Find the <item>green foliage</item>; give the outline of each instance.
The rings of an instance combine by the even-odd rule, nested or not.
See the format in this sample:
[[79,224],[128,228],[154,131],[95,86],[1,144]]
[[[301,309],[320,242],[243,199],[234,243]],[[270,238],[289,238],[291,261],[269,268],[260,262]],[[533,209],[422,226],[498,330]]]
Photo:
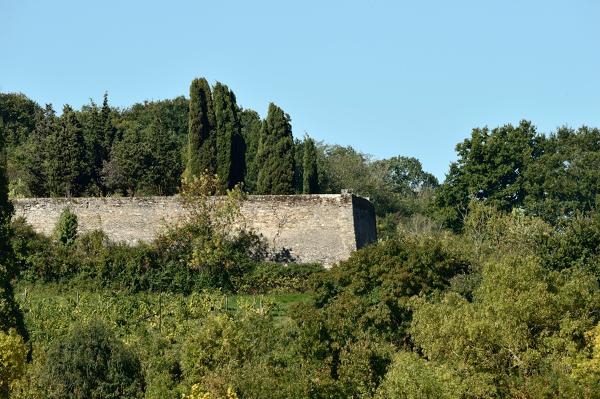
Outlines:
[[37,234],[21,220],[17,220],[14,225],[16,233],[12,241],[21,277],[29,281],[69,281],[87,286],[108,287],[135,292],[146,290],[188,293],[192,291],[211,287],[230,291],[267,292],[288,287],[296,292],[307,288],[307,281],[303,279],[320,269],[320,266],[292,265],[288,266],[260,264],[269,254],[269,249],[261,238],[249,231],[231,228],[234,222],[243,222],[239,210],[244,195],[239,189],[231,190],[223,197],[217,199],[212,195],[222,191],[221,181],[211,176],[203,176],[185,184],[181,199],[188,216],[178,225],[171,226],[152,243],[133,246],[110,242],[102,232],[95,231],[77,237],[76,219],[72,213],[64,212],[57,227],[57,241],[52,241]]
[[316,275],[314,279],[315,291],[312,303],[299,307],[296,316],[304,326],[301,345],[308,358],[315,358],[327,365],[331,376],[335,380],[336,391],[343,393],[341,398],[361,394],[373,394],[391,361],[393,348],[411,345],[407,332],[411,322],[410,298],[416,295],[432,293],[447,287],[453,277],[469,270],[469,263],[456,251],[452,251],[439,237],[419,239],[407,237],[400,240],[387,240],[355,252],[349,259],[335,266],[327,273]]
[[55,234],[58,242],[64,245],[68,246],[72,245],[75,241],[77,237],[78,224],[78,220],[77,215],[72,212],[69,208],[65,208],[62,212],[58,220],[55,230]]
[[[190,238],[190,255],[188,263],[189,267],[198,271],[209,279],[211,285],[228,289],[232,289],[233,285],[232,279],[243,274],[253,266],[253,260],[259,260],[263,256],[263,245],[257,236],[246,231],[234,228],[234,223],[241,221],[240,206],[245,197],[239,187],[223,192],[223,182],[216,176],[202,175],[197,178],[184,182],[182,193],[182,203],[189,214],[183,228],[191,233]],[[215,194],[224,194],[219,198],[215,198]]]
[[404,399],[451,399],[463,397],[457,389],[460,384],[460,380],[453,370],[435,364],[419,357],[416,353],[401,351],[395,355],[395,356],[392,364],[383,381],[377,390],[376,398],[381,399],[393,398]]
[[269,106],[267,117],[263,124],[257,156],[260,167],[258,175],[257,186],[257,193],[262,194],[271,194],[275,195],[290,194],[294,193],[294,166],[293,141],[290,117],[282,109],[271,103]]
[[101,147],[104,151],[103,156],[104,161],[107,157],[109,152],[114,142],[117,137],[116,129],[113,123],[113,111],[109,105],[108,100],[108,94],[109,93],[105,92],[103,98],[103,103],[100,112],[100,124],[101,133],[98,135],[101,137],[102,141]]
[[471,199],[484,200],[491,205],[503,211],[509,211],[514,207],[522,206],[526,195],[524,174],[527,168],[538,155],[536,142],[538,138],[534,126],[525,120],[517,126],[507,125],[490,130],[486,128],[473,130],[470,138],[457,145],[458,161],[451,164],[445,183],[441,186],[436,195],[437,217],[448,227],[458,231],[462,225],[462,218]]
[[[219,397],[215,397],[209,392],[203,390],[200,384],[194,384],[191,388],[189,395],[183,395],[183,399],[219,399]],[[234,390],[229,386],[225,395],[220,397],[224,399],[238,399],[238,397]]]
[[47,148],[46,144],[49,138],[58,128],[58,120],[51,105],[46,105],[45,109],[36,113],[35,120],[35,127],[24,144],[20,147],[15,149],[14,153],[15,161],[15,171],[12,177],[13,185],[18,182],[22,182],[26,188],[21,190],[15,189],[13,195],[18,195],[42,197],[49,195],[47,177],[47,173],[45,161],[47,156]]
[[256,294],[261,293],[286,293],[305,292],[309,290],[309,280],[311,276],[324,271],[323,267],[318,264],[290,264],[270,263],[264,262],[257,265],[250,271],[242,275],[235,284],[241,292]]
[[[421,238],[406,237],[401,239],[384,241],[356,252],[347,260],[337,265],[315,282],[315,296],[314,307],[319,310],[331,325],[333,336],[345,339],[361,332],[374,334],[401,345],[406,338],[406,330],[410,324],[411,312],[408,303],[411,296],[430,293],[448,286],[452,277],[467,272],[470,265],[465,258],[447,246],[439,237]],[[340,318],[347,320],[343,325],[336,324]]]
[[77,196],[81,194],[86,183],[88,169],[88,160],[84,158],[85,151],[85,147],[82,129],[75,113],[72,108],[66,105],[60,118],[58,128],[48,139],[46,143],[47,147],[47,156],[45,160],[45,166],[48,183],[49,193],[53,196]]
[[560,225],[560,229],[557,230],[544,245],[538,248],[538,252],[546,264],[550,267],[557,270],[573,267],[578,267],[594,275],[600,282],[600,213],[597,209],[586,215],[579,213],[571,219],[563,221]]
[[255,192],[257,183],[260,166],[257,156],[261,132],[262,126],[262,122],[257,112],[247,109],[243,109],[239,114],[241,129],[241,133],[245,146],[245,151],[246,171],[244,183],[245,188],[250,192]]
[[27,335],[20,310],[14,299],[13,292],[12,281],[16,274],[16,270],[14,262],[14,254],[12,250],[11,241],[13,232],[11,226],[11,220],[14,210],[12,204],[8,198],[8,185],[6,174],[5,131],[0,128],[0,332],[5,332],[12,328],[16,328],[21,336],[27,338]]
[[586,334],[586,348],[576,355],[574,359],[574,366],[572,370],[572,377],[580,387],[583,387],[583,392],[585,397],[593,397],[600,392],[600,324]]
[[[13,397],[69,397],[56,382],[68,377],[90,389],[117,373],[103,354],[110,346],[130,361],[136,375],[128,386],[135,392],[99,393],[97,397],[144,396],[149,398],[212,397],[274,398],[421,397],[475,398],[486,397],[599,397],[599,348],[600,214],[597,210],[599,130],[561,128],[549,136],[540,136],[529,122],[489,129],[474,129],[470,138],[457,146],[458,157],[441,188],[416,158],[398,156],[378,161],[352,148],[292,139],[290,117],[272,103],[265,121],[254,111],[238,109],[233,91],[219,82],[212,90],[205,78],[192,81],[189,98],[139,103],[127,109],[110,108],[106,93],[101,108],[93,102],[76,111],[67,106],[59,119],[49,104],[44,110],[23,95],[0,94],[0,138],[9,151],[0,158],[0,340],[19,350],[4,350],[0,373],[20,369],[3,380],[2,390],[21,373],[24,347],[11,329],[29,339],[12,289],[15,279],[31,337],[32,363],[24,367],[25,375],[10,388]],[[250,193],[278,194],[352,191],[374,201],[381,241],[357,252],[328,272],[317,265],[280,264],[263,262],[275,258],[263,240],[245,229],[239,210],[244,195],[236,183],[243,182]],[[168,229],[152,243],[130,246],[114,243],[98,231],[77,236],[74,219],[65,217],[56,240],[37,234],[21,220],[11,222],[12,208],[7,196],[170,195],[179,192],[189,215],[186,222]],[[89,385],[73,366],[75,360],[102,374]],[[93,344],[90,321],[102,320],[99,345]],[[264,293],[278,294],[276,307]],[[97,357],[84,355],[88,349],[102,352]],[[230,296],[244,291],[253,297]],[[208,294],[206,289],[219,289],[222,293]],[[460,234],[444,232],[443,225]]]
[[469,300],[456,293],[447,293],[438,301],[416,301],[411,333],[415,343],[429,360],[441,363],[450,369],[459,370],[463,395],[477,397],[490,395],[511,396],[538,397],[571,396],[573,387],[565,360],[582,347],[581,337],[597,323],[598,315],[592,311],[599,306],[600,292],[596,278],[574,269],[556,272],[546,270],[535,257],[515,256],[487,263],[483,269],[481,282]]
[[227,188],[231,189],[237,184],[243,181],[244,177],[245,161],[244,154],[245,150],[238,117],[238,109],[234,93],[225,85],[218,82],[213,89],[213,98],[216,126],[216,147],[217,151],[216,160],[216,173],[223,181]]
[[12,215],[14,210],[12,204],[9,200],[8,195],[8,181],[6,173],[6,156],[4,131],[0,124],[0,265],[6,266],[7,259],[9,252],[9,238],[11,234],[10,223]]
[[140,363],[136,355],[121,342],[107,326],[99,322],[93,322],[83,325],[75,325],[66,336],[50,345],[45,362],[37,377],[40,392],[48,398],[142,398],[144,394],[144,380]]
[[17,333],[15,329],[11,329],[6,333],[0,331],[0,398],[7,399],[11,396],[11,391],[13,391],[18,381],[23,375],[25,371],[25,365],[27,352],[27,348],[21,336]]
[[215,151],[216,147],[215,126],[215,116],[211,91],[210,86],[205,78],[198,78],[193,80],[190,86],[189,115],[189,125],[187,156],[187,163],[185,173],[185,177],[189,179],[199,176],[205,172],[212,173],[216,173],[216,164]]
[[[58,119],[49,105],[43,110],[24,96],[7,95],[10,101],[1,102],[9,134],[21,137],[11,142],[8,173],[11,180],[11,195],[18,197],[41,196],[170,195],[179,192],[180,177],[190,178],[206,171],[220,175],[229,188],[243,181],[248,192],[271,194],[303,192],[304,144],[292,137],[289,116],[275,106],[270,107],[271,118],[263,122],[254,110],[238,108],[233,92],[219,82],[212,91],[206,79],[200,78],[193,81],[190,87],[190,100],[180,96],[174,99],[139,103],[123,110],[111,107],[105,92],[101,107],[92,101],[77,111],[71,109]],[[388,178],[401,169],[412,175],[410,179],[418,179],[420,164],[414,159],[399,157],[374,162],[367,156],[346,148],[318,144],[313,158],[309,147],[307,154],[307,175],[313,187],[310,192],[339,193],[342,188],[354,189],[356,193],[368,196],[374,201],[379,215],[389,212],[401,212],[404,217],[416,212],[423,213],[422,193],[429,190],[427,184],[413,184],[413,195],[400,194],[397,181]],[[60,158],[63,150],[69,150],[70,160],[65,170],[61,169]],[[266,187],[258,188],[258,176],[262,170]]]
[[82,126],[83,135],[85,146],[85,159],[89,160],[87,173],[89,174],[89,181],[85,189],[86,193],[93,193],[100,194],[105,190],[101,178],[101,172],[103,164],[108,159],[109,149],[105,147],[105,141],[103,129],[103,122],[101,110],[92,100],[89,106],[84,106],[79,114],[79,120]]
[[303,156],[303,194],[314,194],[319,192],[318,181],[317,156],[315,144],[313,140],[307,136],[304,141]]
[[600,130],[592,129],[584,126],[576,131],[565,127],[559,128],[555,133],[538,141],[540,155],[534,163],[529,166],[525,172],[526,192],[524,203],[528,213],[535,215],[555,224],[565,217],[570,217],[581,211],[585,212],[594,208],[600,191],[600,173],[596,166],[600,160]]
[[452,164],[445,182],[437,193],[434,211],[441,222],[458,232],[461,228],[468,204],[472,200],[482,201],[506,213],[514,208],[523,209],[527,214],[537,216],[554,225],[560,224],[565,218],[573,217],[579,212],[588,212],[595,207],[597,197],[600,192],[599,177],[596,166],[600,155],[600,130],[582,127],[576,131],[563,127],[547,137],[537,134],[535,128],[530,122],[523,121],[517,126],[507,125],[490,130],[486,128],[473,130],[471,138],[457,145],[458,161]]
[[500,257],[507,253],[529,255],[539,253],[538,248],[546,248],[555,233],[551,226],[539,218],[531,217],[516,209],[509,214],[504,213],[482,202],[473,201],[468,205],[467,214],[464,220],[463,235],[465,243],[470,246],[470,250],[476,258],[479,263]]
[[180,398],[182,393],[188,393],[191,385],[202,383],[203,392],[221,393],[232,387],[243,397],[306,397],[307,388],[316,381],[304,377],[319,373],[317,365],[303,366],[296,361],[298,357],[295,339],[298,328],[290,319],[280,301],[288,301],[288,296],[262,297],[260,301],[249,298],[232,297],[216,293],[193,293],[187,297],[179,294],[142,292],[135,294],[112,290],[100,290],[94,291],[75,289],[65,286],[44,284],[20,286],[19,297],[27,315],[27,322],[35,343],[33,356],[34,362],[28,372],[30,385],[39,385],[40,370],[47,364],[44,353],[70,333],[73,323],[86,325],[95,320],[100,320],[126,342],[129,350],[137,352],[141,362],[146,384],[146,398]]
[[142,130],[139,124],[123,125],[124,130],[123,137],[114,144],[109,163],[104,163],[103,172],[103,181],[110,190],[126,195],[147,194],[166,195],[173,194],[176,189],[182,169],[182,165],[177,140],[173,132],[166,131],[158,121],[154,121],[147,127]]
[[112,192],[119,192],[126,195],[135,195],[146,171],[146,165],[150,164],[149,160],[150,154],[149,144],[143,141],[143,135],[138,126],[132,126],[124,130],[123,139],[114,144],[111,154],[109,162],[104,165],[102,173],[105,184]]
[[430,174],[422,170],[420,162],[413,158],[399,156],[388,159],[373,161],[370,156],[356,151],[351,147],[345,147],[337,146],[318,146],[317,158],[320,192],[338,193],[343,189],[349,189],[356,194],[368,197],[373,203],[378,216],[383,217],[387,214],[394,213],[400,218],[410,217],[414,214],[426,214],[433,191],[437,186],[437,180]]
[[41,111],[38,104],[28,98],[24,94],[18,93],[0,93],[0,118],[3,122],[4,128],[4,138],[6,147],[13,148],[26,141],[35,125],[35,114]]

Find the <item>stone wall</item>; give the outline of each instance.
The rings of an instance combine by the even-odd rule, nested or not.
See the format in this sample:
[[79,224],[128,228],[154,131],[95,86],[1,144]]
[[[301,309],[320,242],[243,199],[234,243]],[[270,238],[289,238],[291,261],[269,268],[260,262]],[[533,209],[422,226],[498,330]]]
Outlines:
[[[302,262],[319,262],[328,266],[349,257],[351,252],[376,240],[375,217],[373,206],[368,200],[348,194],[332,195],[250,196],[241,209],[245,225],[263,236],[275,250],[288,249],[293,257]],[[49,198],[19,199],[14,201],[17,216],[22,216],[37,231],[48,235],[52,234],[59,216],[67,206],[78,216],[80,232],[101,229],[113,240],[133,244],[139,241],[150,241],[162,230],[182,219],[186,214],[177,197],[128,197],[124,198]]]

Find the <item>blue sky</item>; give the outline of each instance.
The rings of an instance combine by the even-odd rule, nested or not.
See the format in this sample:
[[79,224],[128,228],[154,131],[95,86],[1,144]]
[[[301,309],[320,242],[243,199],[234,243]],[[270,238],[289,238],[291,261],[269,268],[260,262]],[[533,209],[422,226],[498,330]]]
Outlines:
[[99,102],[104,91],[108,91],[111,103],[121,108],[147,99],[154,100],[186,95],[191,79],[198,76],[227,84],[235,91],[240,105],[257,110],[263,117],[269,102],[275,102],[291,115],[295,136],[302,137],[305,132],[325,142],[348,145],[379,158],[401,155],[418,157],[426,169],[442,179],[455,156],[454,145],[469,136],[471,128],[532,120],[543,133],[561,126],[600,125],[600,2],[591,0],[545,1],[270,1],[59,1],[0,0],[0,92],[22,92],[41,104],[51,102],[59,110],[65,102],[79,108],[91,98]]

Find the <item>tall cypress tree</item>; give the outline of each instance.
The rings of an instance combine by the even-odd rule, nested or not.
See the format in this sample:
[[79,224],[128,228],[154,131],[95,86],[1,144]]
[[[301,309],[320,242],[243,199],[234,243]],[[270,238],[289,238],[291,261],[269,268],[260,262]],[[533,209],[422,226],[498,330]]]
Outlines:
[[236,100],[234,93],[227,86],[217,82],[213,89],[213,98],[216,126],[216,143],[217,155],[216,159],[217,165],[217,173],[228,188],[231,188],[243,180],[245,165],[243,142],[241,135]]
[[304,142],[303,167],[303,194],[313,194],[318,193],[319,190],[318,183],[317,155],[314,140],[307,136],[306,135]]
[[216,145],[215,133],[214,129],[215,123],[214,111],[210,86],[205,78],[198,78],[193,80],[190,86],[189,117],[187,159],[187,163],[184,178],[191,178],[199,175],[207,171],[211,173],[216,173],[216,159],[215,155]]
[[244,145],[245,163],[245,176],[244,183],[247,190],[252,193],[256,191],[259,167],[257,155],[261,132],[262,126],[262,121],[259,115],[256,111],[249,109],[245,109],[240,112],[240,118],[241,132]]
[[257,190],[258,194],[271,194],[280,195],[293,193],[294,189],[294,171],[293,138],[290,117],[280,108],[274,104],[270,103],[267,117],[264,122],[262,129],[258,152],[259,171],[258,175]]

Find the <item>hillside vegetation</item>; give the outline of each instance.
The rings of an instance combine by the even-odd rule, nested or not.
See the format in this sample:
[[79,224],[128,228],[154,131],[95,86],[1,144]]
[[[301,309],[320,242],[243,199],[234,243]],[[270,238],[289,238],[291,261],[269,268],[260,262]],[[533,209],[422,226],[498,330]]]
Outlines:
[[[264,121],[256,112],[240,108],[228,86],[196,78],[190,86],[190,97],[140,104],[124,110],[92,104],[76,111],[66,106],[60,118],[21,95],[0,94],[0,182],[0,398],[582,398],[600,398],[600,211],[596,203],[600,193],[600,130],[561,128],[548,135],[539,134],[531,123],[476,129],[457,148],[458,157],[442,184],[422,169],[418,159],[400,156],[378,161],[351,148],[293,139],[289,115],[272,103]],[[372,198],[378,214],[379,241],[352,254],[328,271],[317,265],[286,263],[254,232],[229,228],[247,193],[337,192],[343,187]],[[51,237],[38,235],[23,220],[14,218],[10,196],[146,195],[179,193],[190,215],[185,222],[166,230],[151,243],[129,246],[112,242],[100,231],[80,234],[76,216],[65,209]],[[217,207],[209,199],[217,193],[227,196]]]

